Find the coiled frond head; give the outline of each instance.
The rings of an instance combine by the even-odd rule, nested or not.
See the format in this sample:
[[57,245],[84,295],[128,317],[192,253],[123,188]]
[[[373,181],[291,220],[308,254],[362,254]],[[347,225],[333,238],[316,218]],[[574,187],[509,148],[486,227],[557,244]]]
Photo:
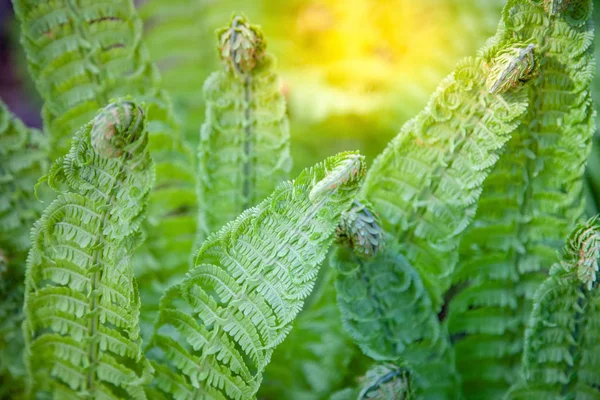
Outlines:
[[119,101],[108,105],[93,119],[90,137],[93,148],[99,155],[105,158],[116,158],[121,156],[125,152],[132,153],[143,142],[144,122],[144,113],[141,107],[130,101]]
[[377,217],[368,206],[355,199],[352,207],[342,215],[340,223],[336,231],[336,238],[338,242],[351,248],[358,255],[364,258],[371,258],[376,254],[383,242],[383,232]]
[[597,262],[600,255],[600,223],[597,217],[594,217],[585,224],[577,227],[571,234],[566,245],[561,263],[562,267],[566,270],[575,273],[577,278],[585,285],[588,290],[591,290],[593,286],[597,284],[599,267]]
[[325,177],[315,183],[309,194],[310,200],[315,203],[319,202],[321,199],[347,185],[352,185],[358,181],[362,180],[366,172],[366,168],[364,162],[364,157],[355,152],[341,153],[339,157],[329,158],[328,161],[334,160],[334,164],[326,164],[327,171]]
[[514,42],[499,48],[495,47],[490,50],[487,55],[490,65],[490,70],[487,79],[487,85],[488,89],[491,94],[501,94],[517,86],[530,80],[535,74],[537,70],[537,64],[535,50],[535,45],[531,43]]
[[412,398],[410,389],[411,385],[411,377],[409,371],[402,367],[397,366],[393,364],[380,364],[370,369],[361,380],[362,389],[358,397],[359,400],[376,399],[383,399],[387,400],[398,399],[408,399]]
[[262,33],[256,26],[252,25],[244,18],[239,16],[235,16],[228,27],[221,29],[217,32],[219,40],[219,54],[229,70],[242,75],[250,73],[257,65],[265,53],[265,44]]

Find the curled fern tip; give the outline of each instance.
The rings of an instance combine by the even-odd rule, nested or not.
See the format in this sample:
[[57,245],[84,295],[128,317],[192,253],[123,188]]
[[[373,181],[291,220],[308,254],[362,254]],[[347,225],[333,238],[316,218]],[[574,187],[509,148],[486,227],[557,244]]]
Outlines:
[[137,148],[136,144],[142,136],[143,130],[143,121],[144,113],[140,106],[128,101],[123,101],[110,104],[99,113],[93,121],[91,133],[91,142],[94,149],[104,158],[115,158],[120,157],[125,151],[132,152]]
[[262,34],[255,26],[249,24],[245,18],[237,16],[232,19],[230,26],[218,31],[219,41],[219,51],[221,59],[224,61],[229,69],[241,75],[244,75],[252,71],[257,65],[259,61],[265,53],[265,46]]

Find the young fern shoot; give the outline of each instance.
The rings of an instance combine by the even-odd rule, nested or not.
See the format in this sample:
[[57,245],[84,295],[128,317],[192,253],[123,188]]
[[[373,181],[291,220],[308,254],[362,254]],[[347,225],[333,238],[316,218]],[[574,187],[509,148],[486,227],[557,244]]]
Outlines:
[[198,194],[199,207],[198,242],[204,241],[207,237],[248,208],[257,204],[269,195],[278,183],[288,178],[292,163],[289,151],[289,131],[285,100],[279,89],[279,81],[274,72],[275,61],[272,55],[266,52],[264,37],[257,26],[250,25],[243,17],[234,17],[229,26],[218,31],[219,51],[224,69],[214,73],[205,81],[204,94],[206,105],[206,119],[201,129],[199,149]]
[[600,246],[600,226],[597,217],[577,227],[570,235],[560,261],[551,267],[550,276],[535,292],[533,309],[525,335],[523,366],[523,380],[512,387],[507,399],[553,399],[566,398],[589,399],[600,398],[600,334],[598,328],[600,324],[600,291],[598,287]]
[[[520,86],[529,76],[532,66],[520,66],[532,60],[528,57],[517,60],[518,55],[529,48],[527,43],[505,41],[485,48],[480,56],[463,60],[452,74],[441,83],[423,112],[405,124],[401,131],[375,161],[367,176],[360,197],[373,204],[374,212],[379,214],[386,235],[384,240],[394,245],[420,275],[431,297],[433,310],[438,312],[442,304],[442,295],[449,286],[447,278],[451,275],[457,260],[457,249],[460,235],[469,224],[474,215],[483,182],[497,160],[528,105],[525,91]],[[516,54],[512,58],[506,54]]]
[[506,147],[506,151],[484,184],[475,220],[463,236],[460,249],[460,262],[452,278],[454,287],[449,298],[448,326],[455,345],[458,367],[462,376],[465,395],[477,399],[493,399],[501,397],[518,376],[525,327],[535,289],[546,279],[548,268],[556,261],[556,253],[583,212],[582,179],[594,129],[594,111],[591,99],[590,88],[594,67],[592,43],[594,35],[591,20],[592,2],[588,0],[556,1],[510,0],[503,11],[501,30],[495,38],[496,42],[511,40],[533,41],[537,69],[526,91],[530,106]]
[[47,165],[46,148],[47,144],[46,137],[39,131],[25,127],[0,100],[0,322],[0,398],[8,398],[17,397],[12,392],[22,390],[22,379],[25,373],[22,358],[23,339],[20,328],[22,316],[25,264],[27,250],[30,244],[29,232],[33,223],[42,212],[42,204],[35,199],[33,187],[39,178],[46,171]]
[[151,367],[141,352],[138,321],[140,302],[131,260],[133,250],[140,244],[140,225],[145,215],[147,201],[154,176],[153,163],[148,151],[144,112],[135,102],[124,101],[110,104],[99,112],[95,118],[76,133],[69,153],[55,162],[48,175],[42,178],[60,194],[45,210],[32,230],[32,246],[27,261],[26,286],[23,329],[26,340],[26,361],[31,379],[29,390],[39,396],[50,395],[54,398],[114,399],[119,398],[144,399],[143,384],[151,379]]
[[[281,183],[271,195],[257,206],[249,209],[208,239],[197,253],[195,266],[181,282],[171,287],[161,300],[159,316],[148,352],[156,369],[155,387],[167,398],[181,398],[254,399],[261,382],[263,372],[276,346],[282,342],[292,327],[292,323],[313,288],[321,264],[333,240],[333,234],[341,215],[351,204],[364,175],[363,158],[356,153],[342,153],[303,171],[294,181]],[[316,198],[308,194],[325,179],[336,187]],[[331,181],[331,176],[338,176],[338,181]]]

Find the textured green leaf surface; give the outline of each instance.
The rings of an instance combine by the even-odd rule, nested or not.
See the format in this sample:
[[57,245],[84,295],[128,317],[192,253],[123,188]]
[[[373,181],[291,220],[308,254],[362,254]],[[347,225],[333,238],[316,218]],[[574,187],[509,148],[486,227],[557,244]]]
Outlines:
[[285,100],[279,90],[279,81],[274,72],[274,57],[266,51],[264,38],[258,27],[249,24],[244,18],[234,17],[229,26],[218,31],[222,69],[212,74],[204,84],[204,96],[206,103],[206,117],[200,133],[198,184],[199,217],[198,234],[200,243],[246,209],[257,204],[269,195],[278,183],[288,178],[291,162],[289,151],[289,128],[286,112]]
[[460,253],[461,261],[453,276],[454,296],[450,304],[449,329],[454,338],[458,367],[463,379],[465,393],[469,398],[486,399],[499,398],[518,375],[524,327],[531,309],[531,300],[536,289],[545,278],[549,267],[556,259],[556,252],[583,212],[582,175],[589,152],[594,122],[590,86],[594,68],[592,43],[593,29],[590,18],[592,3],[587,0],[572,0],[567,7],[552,15],[546,10],[549,2],[521,0],[510,0],[504,10],[498,40],[533,40],[539,72],[527,90],[530,107],[494,170],[486,180],[475,220],[462,239]]
[[[189,269],[189,254],[192,250],[196,223],[196,196],[191,154],[182,144],[178,126],[174,119],[169,98],[159,88],[160,81],[157,69],[150,61],[146,49],[141,41],[142,23],[131,0],[52,0],[46,1],[14,0],[15,11],[21,24],[21,40],[26,53],[30,71],[44,102],[43,114],[45,129],[50,135],[53,157],[62,156],[68,147],[71,137],[79,127],[88,122],[100,107],[104,107],[111,99],[127,96],[147,103],[147,127],[149,135],[149,148],[156,163],[156,184],[150,196],[145,243],[136,259],[136,268],[146,302],[158,301],[161,287],[153,288],[154,283],[163,279],[162,270],[167,274],[182,274]],[[150,320],[155,316],[151,314],[145,318]]]
[[[196,256],[195,266],[180,283],[171,287],[161,300],[159,317],[148,353],[155,361],[157,373],[154,384],[170,398],[181,399],[188,398],[253,399],[262,380],[262,375],[275,347],[282,342],[292,327],[292,323],[313,288],[321,264],[327,253],[342,212],[350,206],[364,175],[363,158],[355,153],[343,153],[302,172],[294,181],[282,183],[267,199],[247,211],[207,239]],[[325,188],[320,184],[324,181],[332,183]]]
[[39,395],[50,394],[55,398],[121,399],[145,399],[142,384],[150,379],[151,367],[141,352],[138,321],[140,302],[131,260],[133,250],[140,244],[140,224],[145,216],[147,199],[154,177],[153,163],[146,146],[148,140],[142,108],[129,101],[109,105],[75,134],[70,152],[56,161],[46,179],[50,186],[61,193],[45,210],[32,231],[32,248],[27,259],[26,286],[23,329],[26,340],[26,362],[30,375],[29,390]]
[[538,288],[533,299],[533,310],[526,330],[523,363],[523,381],[513,386],[507,398],[512,399],[600,399],[600,291],[598,287],[598,259],[600,255],[600,226],[595,218],[586,224],[578,226],[571,234],[560,261],[550,268],[550,277]]
[[43,206],[34,196],[34,185],[47,168],[46,139],[38,130],[29,129],[8,110],[0,100],[0,398],[16,398],[23,387],[24,366],[22,360],[23,339],[20,329],[20,323],[22,319],[23,287],[26,254],[30,243],[29,232],[33,223],[41,214]]
[[504,42],[484,49],[481,56],[462,61],[453,73],[442,82],[430,100],[426,109],[405,125],[399,134],[375,161],[367,177],[360,195],[374,205],[374,211],[380,215],[382,223],[391,243],[397,244],[400,251],[420,275],[432,298],[434,310],[440,309],[442,295],[449,285],[449,279],[457,259],[457,247],[460,233],[467,227],[475,212],[483,181],[498,159],[503,147],[518,124],[527,107],[525,91],[512,89],[502,93],[490,93],[487,82],[496,80],[489,70],[499,64],[498,70],[507,66],[506,52],[527,46],[520,43]]

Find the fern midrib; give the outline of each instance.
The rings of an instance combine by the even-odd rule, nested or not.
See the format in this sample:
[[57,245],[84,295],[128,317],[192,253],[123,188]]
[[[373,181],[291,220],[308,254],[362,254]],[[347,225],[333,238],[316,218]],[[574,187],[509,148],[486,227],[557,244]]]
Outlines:
[[254,179],[253,178],[253,157],[252,157],[254,134],[252,131],[251,110],[252,84],[252,78],[250,74],[247,74],[244,78],[243,89],[244,87],[244,116],[243,125],[245,134],[244,141],[244,146],[243,150],[244,154],[243,177],[243,200],[242,209],[240,212],[250,207],[252,202],[251,195],[253,188]]
[[[98,361],[99,343],[96,342],[95,337],[99,322],[99,313],[94,312],[96,309],[99,294],[97,290],[100,283],[101,275],[102,270],[98,267],[101,260],[101,252],[100,245],[103,241],[102,237],[102,233],[107,222],[109,214],[109,207],[106,207],[102,213],[96,229],[97,235],[94,243],[90,245],[94,250],[94,257],[92,265],[99,268],[93,273],[90,285],[90,293],[89,312],[93,315],[89,325],[89,331],[88,335],[90,340],[88,359],[89,359],[88,384],[87,392],[91,397],[96,387],[96,381],[95,366]],[[130,153],[128,153],[119,159],[119,171],[111,181],[111,185],[108,192],[109,198],[107,203],[112,207],[116,195],[114,192],[118,178],[124,173],[124,167],[125,163],[130,157]]]

